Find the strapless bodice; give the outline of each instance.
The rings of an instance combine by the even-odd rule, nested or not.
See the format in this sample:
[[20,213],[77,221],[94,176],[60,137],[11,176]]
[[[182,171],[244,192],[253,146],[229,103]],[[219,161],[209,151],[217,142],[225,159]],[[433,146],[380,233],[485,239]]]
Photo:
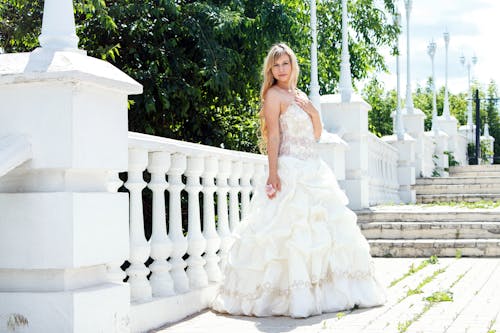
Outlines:
[[287,109],[287,111],[280,115],[280,130],[281,138],[280,143],[279,156],[290,156],[301,159],[307,159],[318,156],[314,147],[315,141],[313,128],[311,120],[308,114],[295,103],[292,103]]

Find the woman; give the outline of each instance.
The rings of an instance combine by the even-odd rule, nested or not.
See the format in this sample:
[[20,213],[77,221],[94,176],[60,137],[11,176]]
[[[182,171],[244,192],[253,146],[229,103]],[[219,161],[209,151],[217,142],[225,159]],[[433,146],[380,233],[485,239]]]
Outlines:
[[375,278],[368,244],[356,224],[356,215],[346,207],[348,200],[340,188],[333,173],[315,152],[314,145],[321,135],[322,128],[318,111],[304,93],[296,88],[299,71],[296,56],[287,45],[280,43],[272,47],[265,60],[263,73],[261,123],[262,136],[266,143],[268,158],[268,175],[266,188],[257,188],[253,197],[249,215],[235,232],[235,241],[230,251],[225,272],[225,280],[212,306],[215,311],[240,315],[267,316],[282,315],[294,317],[302,317],[352,308],[353,306],[368,307],[385,303],[384,291]]

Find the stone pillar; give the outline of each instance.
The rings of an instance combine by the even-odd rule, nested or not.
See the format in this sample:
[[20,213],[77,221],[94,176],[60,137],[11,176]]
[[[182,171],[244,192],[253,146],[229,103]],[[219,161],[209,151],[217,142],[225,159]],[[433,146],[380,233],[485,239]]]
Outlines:
[[450,174],[446,170],[449,166],[448,155],[444,153],[448,150],[448,140],[449,136],[443,131],[437,129],[426,133],[432,137],[435,143],[435,147],[433,159],[435,165],[435,169],[440,177],[446,177]]
[[457,119],[451,115],[447,118],[446,116],[441,116],[437,117],[437,122],[439,130],[442,131],[448,135],[446,139],[447,143],[446,142],[447,150],[453,153],[457,161],[465,160],[465,156],[459,156],[459,152],[466,152],[468,147],[458,147],[459,144],[462,144],[463,140],[460,140],[459,135],[463,134],[459,133],[457,123],[458,125]]
[[481,146],[486,146],[486,156],[481,156],[480,160],[480,164],[493,164],[494,148],[494,146],[495,138],[490,135],[489,132],[489,125],[486,123],[484,126],[484,133],[480,138],[480,142]]
[[415,174],[417,178],[422,176],[424,153],[424,139],[425,131],[424,124],[425,114],[421,110],[414,108],[409,113],[407,107],[402,110],[403,121],[405,132],[415,139],[415,158],[414,162]]
[[368,113],[370,106],[359,96],[355,94],[351,94],[351,101],[346,103],[341,102],[341,97],[339,93],[334,95],[325,95],[321,97],[322,110],[324,125],[329,132],[338,133],[349,146],[346,152],[345,159],[345,180],[343,183],[346,193],[350,201],[349,207],[357,210],[369,207],[369,197],[368,193],[369,189],[368,176],[368,144],[367,140],[368,130]]
[[316,149],[321,157],[328,165],[334,173],[336,178],[339,183],[340,187],[344,189],[345,187],[344,180],[345,182],[345,176],[346,164],[345,159],[346,151],[348,148],[348,144],[337,135],[324,131],[320,140],[316,145]]
[[398,156],[397,169],[399,188],[398,193],[402,202],[407,203],[416,203],[416,192],[411,188],[415,183],[415,146],[416,140],[406,133],[400,141],[395,134],[384,138],[384,141],[390,144],[398,150]]
[[[124,262],[129,256],[128,197],[127,193],[118,193],[108,183],[111,174],[127,170],[128,142],[127,102],[129,94],[141,93],[142,86],[107,62],[86,56],[84,51],[76,49],[73,20],[64,17],[73,13],[71,1],[46,1],[41,40],[43,47],[30,53],[0,54],[0,137],[12,134],[25,136],[31,143],[33,158],[0,178],[0,316],[0,331],[26,329],[33,332],[129,332],[130,291],[127,284],[110,282],[106,273],[106,263]],[[45,25],[47,18],[57,20],[59,24]]]

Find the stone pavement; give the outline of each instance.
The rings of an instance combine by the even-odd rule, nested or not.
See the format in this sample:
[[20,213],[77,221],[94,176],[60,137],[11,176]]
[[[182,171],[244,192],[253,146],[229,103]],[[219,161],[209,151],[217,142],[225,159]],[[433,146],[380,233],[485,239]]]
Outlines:
[[221,315],[207,310],[176,323],[151,331],[157,333],[282,333],[304,333],[308,332],[319,333],[435,333],[440,332],[459,333],[500,333],[500,258],[438,258],[437,262],[424,258],[374,258],[375,266],[380,279],[387,288],[388,300],[384,306],[367,309],[347,310],[343,312],[326,314],[305,319],[293,319],[286,317],[275,317],[261,318]]

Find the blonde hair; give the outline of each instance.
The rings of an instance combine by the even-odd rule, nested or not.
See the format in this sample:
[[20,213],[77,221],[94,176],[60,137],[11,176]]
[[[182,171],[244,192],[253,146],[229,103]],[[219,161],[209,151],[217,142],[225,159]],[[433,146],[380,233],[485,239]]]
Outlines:
[[290,47],[284,43],[279,43],[272,46],[267,55],[264,62],[262,76],[263,74],[263,82],[261,87],[260,96],[261,108],[259,113],[260,123],[260,134],[259,147],[262,152],[265,152],[267,137],[267,126],[266,126],[263,108],[265,95],[272,86],[276,84],[276,80],[272,73],[272,67],[279,58],[284,55],[289,55],[291,66],[291,72],[288,89],[294,90],[296,89],[299,73],[299,68],[296,55]]

